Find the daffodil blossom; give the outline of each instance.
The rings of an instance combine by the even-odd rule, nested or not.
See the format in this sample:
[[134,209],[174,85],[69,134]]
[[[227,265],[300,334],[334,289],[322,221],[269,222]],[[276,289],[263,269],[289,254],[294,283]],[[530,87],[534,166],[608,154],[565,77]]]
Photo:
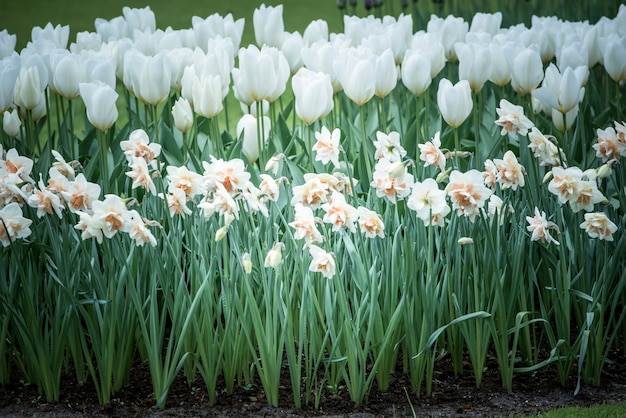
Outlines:
[[527,216],[526,219],[528,223],[527,229],[531,234],[531,241],[540,241],[548,244],[553,243],[558,246],[559,242],[550,235],[550,229],[555,230],[558,234],[559,232],[558,226],[554,222],[547,221],[545,212],[541,211],[541,213],[536,206],[534,212],[535,213],[534,217]]

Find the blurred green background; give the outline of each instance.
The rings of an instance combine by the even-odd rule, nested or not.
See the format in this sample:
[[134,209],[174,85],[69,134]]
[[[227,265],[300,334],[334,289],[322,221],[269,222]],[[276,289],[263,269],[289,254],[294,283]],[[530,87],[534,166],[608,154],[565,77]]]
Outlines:
[[155,13],[158,27],[164,29],[169,26],[176,29],[191,27],[191,16],[206,17],[214,13],[225,15],[231,12],[236,19],[245,18],[246,23],[242,46],[253,42],[252,16],[254,9],[263,3],[267,5],[284,4],[285,29],[290,32],[297,30],[302,32],[309,22],[316,19],[327,20],[330,32],[340,32],[342,28],[342,13],[356,14],[362,16],[369,14],[379,15],[388,14],[397,16],[403,11],[414,14],[415,29],[423,29],[432,13],[442,16],[450,14],[463,17],[469,21],[476,12],[503,12],[503,28],[522,22],[529,27],[531,15],[547,16],[555,15],[562,19],[573,21],[588,20],[593,24],[602,16],[614,17],[623,1],[613,0],[586,1],[576,0],[404,0],[366,0],[372,4],[381,3],[379,7],[365,10],[365,0],[358,0],[356,9],[350,6],[352,0],[345,0],[346,6],[342,11],[337,6],[338,0],[176,0],[112,0],[89,2],[78,0],[2,0],[0,4],[0,30],[7,29],[9,33],[18,35],[17,50],[23,48],[30,39],[31,29],[35,26],[43,26],[48,23],[70,25],[70,42],[74,41],[77,31],[94,31],[94,22],[97,17],[108,19],[121,15],[123,6],[142,7],[149,5]]

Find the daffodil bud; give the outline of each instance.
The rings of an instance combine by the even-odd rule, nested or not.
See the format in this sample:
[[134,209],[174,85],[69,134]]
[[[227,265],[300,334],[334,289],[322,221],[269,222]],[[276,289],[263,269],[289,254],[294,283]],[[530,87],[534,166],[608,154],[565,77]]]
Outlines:
[[225,238],[229,229],[229,225],[224,225],[224,226],[218,229],[215,235],[215,242],[218,242]]
[[553,175],[552,171],[548,171],[544,176],[542,181],[544,184],[548,182],[552,179]]
[[614,161],[617,161],[615,160],[611,160],[601,166],[595,170],[597,178],[599,179],[603,179],[610,176],[613,172],[612,167],[611,167]]
[[452,170],[452,168],[450,168],[445,171],[439,173],[435,179],[437,183],[441,183],[445,181],[449,178],[450,173]]
[[250,255],[247,252],[242,255],[242,259],[241,259],[244,270],[246,274],[250,274],[252,270],[252,266],[253,267]]
[[284,244],[279,242],[273,246],[267,254],[265,260],[264,265],[265,267],[276,268],[280,263],[282,259],[282,249],[284,249]]
[[407,164],[407,161],[399,161],[390,165],[387,170],[390,177],[394,179],[396,179],[400,178],[406,173],[406,169],[405,168]]
[[462,237],[458,240],[458,244],[461,245],[470,245],[474,243],[473,239],[469,237]]

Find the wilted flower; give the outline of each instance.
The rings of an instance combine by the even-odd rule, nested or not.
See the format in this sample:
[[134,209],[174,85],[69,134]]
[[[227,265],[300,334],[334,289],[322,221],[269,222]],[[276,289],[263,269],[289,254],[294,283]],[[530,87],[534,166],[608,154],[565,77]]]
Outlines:
[[147,228],[146,223],[137,211],[133,210],[129,212],[132,225],[128,230],[129,237],[134,240],[137,246],[142,246],[147,243],[154,247],[157,245],[156,239],[150,230]]
[[284,249],[284,245],[282,242],[278,242],[269,250],[266,256],[264,263],[264,267],[269,268],[276,268],[280,263],[282,259],[282,250]]
[[528,146],[532,151],[534,156],[540,160],[540,166],[560,166],[562,162],[566,161],[565,154],[548,138],[555,138],[552,136],[545,136],[534,126],[528,134],[530,142]]
[[336,269],[336,264],[334,255],[331,253],[329,253],[319,247],[315,245],[309,245],[309,251],[313,259],[309,266],[309,271],[314,272],[321,272],[323,276],[328,279],[332,279],[335,273]]
[[496,125],[502,126],[501,135],[505,135],[508,134],[510,138],[515,138],[519,132],[520,135],[527,135],[529,129],[533,128],[534,124],[524,115],[523,108],[520,106],[514,105],[505,99],[501,99],[500,104],[500,108],[496,108],[499,119],[495,121]]
[[379,214],[361,205],[358,209],[358,221],[361,232],[368,238],[373,238],[377,237],[384,238],[384,224]]
[[376,149],[374,155],[375,159],[386,159],[393,163],[400,161],[407,153],[400,143],[400,134],[394,131],[387,134],[381,131],[377,131],[376,135],[376,139],[373,143]]
[[446,187],[446,191],[452,202],[454,209],[457,209],[459,216],[463,215],[469,218],[473,223],[477,214],[478,215],[486,200],[493,192],[484,185],[484,181],[482,173],[477,170],[473,169],[463,173],[457,170],[451,172],[448,186]]
[[407,207],[416,212],[418,218],[422,220],[426,226],[434,225],[443,226],[445,217],[451,211],[446,201],[446,192],[439,189],[436,181],[430,178],[426,178],[423,182],[417,182],[413,185],[411,195],[407,201]]
[[597,212],[593,213],[585,213],[584,217],[585,221],[580,224],[580,228],[586,231],[590,238],[597,238],[601,240],[613,241],[613,235],[617,230],[617,226],[608,218],[604,212]]
[[340,138],[341,133],[339,128],[335,128],[332,133],[324,125],[320,132],[315,132],[315,136],[317,141],[312,148],[316,153],[316,161],[321,161],[323,165],[331,161],[335,167],[339,167],[339,152],[341,151]]
[[559,233],[559,228],[554,222],[547,221],[545,212],[541,211],[541,213],[536,206],[534,212],[535,213],[534,217],[527,216],[526,219],[528,223],[527,230],[532,233],[531,240],[534,241],[540,241],[543,243],[553,243],[558,246],[560,243],[551,236],[549,230],[552,229]]
[[518,161],[514,153],[509,150],[504,155],[502,159],[494,159],[493,161],[497,170],[496,179],[502,189],[510,188],[513,190],[517,190],[517,186],[522,187],[525,185],[524,175],[525,169]]
[[432,140],[427,142],[424,144],[418,144],[420,151],[420,160],[425,162],[424,167],[432,165],[438,167],[441,171],[445,171],[446,160],[445,156],[440,148],[441,146],[440,133],[438,130],[435,134]]

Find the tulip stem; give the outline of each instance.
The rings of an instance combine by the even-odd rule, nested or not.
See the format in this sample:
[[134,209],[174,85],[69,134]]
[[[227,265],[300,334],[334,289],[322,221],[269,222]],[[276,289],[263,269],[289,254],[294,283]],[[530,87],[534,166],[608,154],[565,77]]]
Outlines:
[[424,104],[425,110],[424,122],[425,124],[425,138],[424,142],[426,142],[430,140],[431,136],[430,137],[429,122],[429,110],[430,96],[430,92],[428,89],[424,94],[428,95],[426,96],[422,95],[423,98],[424,96],[425,106]]
[[367,139],[368,141],[366,129],[365,112],[365,105],[361,105],[359,108],[362,130],[362,154],[363,152],[362,158],[365,159],[367,173],[365,175],[370,176],[372,172],[371,167],[369,156],[367,152]]
[[262,102],[256,102],[256,111],[257,133],[258,157],[259,168],[264,167],[265,162],[263,156],[263,140],[264,142],[263,133],[263,128],[262,123],[263,117]]
[[154,132],[154,140],[156,143],[160,143],[159,141],[158,120],[158,112],[157,105],[150,105],[152,113],[152,120]]
[[106,193],[110,192],[109,187],[109,177],[107,156],[108,152],[107,135],[107,131],[97,130],[97,136],[100,148],[100,169],[102,180],[103,191]]
[[[306,131],[307,131],[306,136],[307,152],[309,156],[309,162],[310,172],[314,172],[314,166],[313,161],[314,161],[312,145],[311,132],[314,128],[311,126],[307,126]],[[305,125],[304,122],[301,122],[301,130],[303,133],[305,129]]]
[[[47,87],[48,92],[44,92],[45,101],[46,115],[50,115],[50,110],[49,91],[49,87]],[[52,136],[51,120],[50,116],[46,117],[46,122],[48,130],[48,137],[51,138]],[[42,150],[41,149],[39,141],[37,141],[38,148],[40,155]]]
[[459,158],[460,148],[459,137],[458,128],[454,128],[454,132],[455,150],[455,158],[457,169],[460,169]]
[[72,102],[71,98],[68,101],[68,109],[69,123],[70,127],[69,128],[69,134],[67,140],[69,141],[69,145],[71,152],[71,159],[78,159],[78,155],[79,153],[77,148],[77,142],[78,138],[74,139],[74,130],[73,109]]

